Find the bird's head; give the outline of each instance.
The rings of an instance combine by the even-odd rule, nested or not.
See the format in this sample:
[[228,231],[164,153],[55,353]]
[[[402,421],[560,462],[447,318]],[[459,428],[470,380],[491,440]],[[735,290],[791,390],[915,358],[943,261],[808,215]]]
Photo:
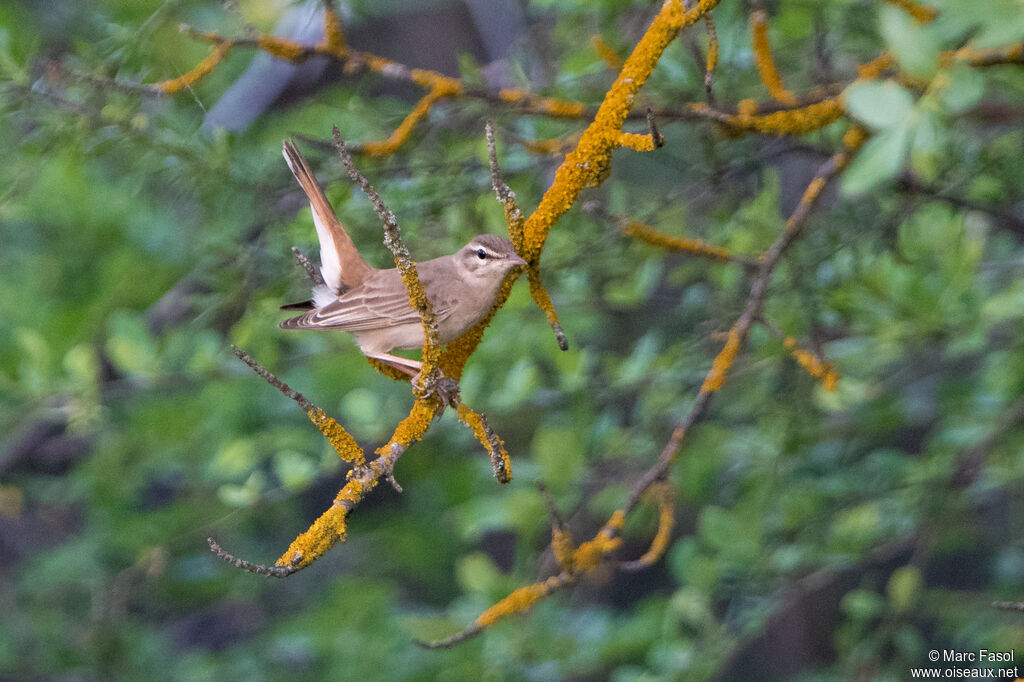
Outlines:
[[511,269],[526,265],[526,261],[517,254],[510,240],[501,236],[490,234],[485,234],[472,238],[456,255],[457,266],[461,273],[467,280],[496,285],[501,282]]

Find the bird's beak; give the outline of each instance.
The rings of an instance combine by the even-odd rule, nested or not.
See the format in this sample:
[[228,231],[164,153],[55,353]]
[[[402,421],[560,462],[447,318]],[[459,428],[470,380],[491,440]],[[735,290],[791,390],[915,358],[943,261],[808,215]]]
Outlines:
[[509,257],[510,262],[516,265],[526,266],[527,262],[524,259],[517,255],[513,255]]

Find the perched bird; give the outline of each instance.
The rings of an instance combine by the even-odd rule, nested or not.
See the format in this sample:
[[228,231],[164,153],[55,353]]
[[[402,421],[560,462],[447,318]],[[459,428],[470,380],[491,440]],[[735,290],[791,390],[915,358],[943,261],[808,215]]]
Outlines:
[[[421,348],[425,341],[420,315],[410,304],[408,293],[397,268],[375,269],[366,262],[338,219],[305,160],[292,142],[285,140],[283,147],[284,158],[309,200],[320,245],[321,274],[325,284],[315,286],[309,312],[279,323],[283,329],[332,329],[350,332],[363,354],[415,377],[421,368],[421,362],[390,354],[391,350]],[[442,343],[455,339],[479,321],[489,310],[507,273],[514,268],[527,265],[507,238],[490,233],[473,238],[456,253],[417,263],[418,275],[432,304]]]

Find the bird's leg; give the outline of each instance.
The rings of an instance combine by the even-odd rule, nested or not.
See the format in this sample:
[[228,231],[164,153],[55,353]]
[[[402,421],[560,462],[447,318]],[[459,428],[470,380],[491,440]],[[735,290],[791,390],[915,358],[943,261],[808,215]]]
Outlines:
[[414,378],[418,377],[422,364],[420,361],[405,358],[387,353],[365,352],[364,353],[367,357],[375,359]]
[[412,384],[422,390],[426,396],[436,394],[444,406],[456,406],[459,399],[459,386],[457,381],[444,376],[440,369],[437,369],[437,378],[432,381],[422,381],[430,378],[421,376],[422,362],[384,353],[366,353],[367,357],[373,358],[410,376]]

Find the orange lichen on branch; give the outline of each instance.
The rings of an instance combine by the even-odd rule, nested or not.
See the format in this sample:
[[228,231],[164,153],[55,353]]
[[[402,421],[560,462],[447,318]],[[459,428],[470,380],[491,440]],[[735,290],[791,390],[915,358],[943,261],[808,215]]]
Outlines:
[[635,151],[646,152],[653,151],[656,147],[653,136],[649,134],[641,134],[624,132],[619,135],[617,142],[617,146],[626,147]]
[[318,407],[314,407],[306,412],[310,419],[330,443],[342,460],[354,466],[359,466],[365,463],[365,455],[352,436],[339,424]]
[[[518,252],[522,254],[524,247],[523,232],[524,220],[522,212],[515,200],[515,196],[503,178],[498,162],[492,125],[488,123],[485,128],[489,165],[492,178],[492,185],[498,200],[503,206],[510,239]],[[547,320],[555,335],[560,349],[564,351],[568,349],[568,342],[560,323],[552,302],[542,282],[538,264],[534,262],[526,266],[531,296],[540,309],[544,312]]]
[[617,510],[601,530],[590,540],[579,545],[573,553],[572,564],[574,571],[573,575],[589,572],[598,566],[608,554],[621,546],[622,540],[617,535],[625,520],[625,513],[621,510]]
[[503,441],[489,426],[485,415],[477,413],[464,404],[460,402],[457,408],[458,419],[472,430],[476,438],[484,447],[490,457],[495,478],[500,484],[506,484],[512,480],[510,458]]
[[[868,137],[867,129],[861,126],[853,126],[844,133],[843,143],[847,151],[847,155],[854,153],[865,143]],[[846,159],[843,165],[847,165],[850,159]]]
[[414,128],[427,116],[434,105],[442,99],[454,96],[458,93],[442,89],[432,89],[418,102],[412,110],[386,140],[375,142],[366,142],[361,147],[363,152],[371,156],[384,156],[394,153],[401,145],[405,143]]
[[886,2],[902,9],[910,15],[916,21],[920,23],[928,23],[934,20],[939,14],[938,10],[933,7],[927,5],[923,5],[913,0],[885,0]]
[[679,31],[697,21],[718,4],[718,0],[701,0],[692,10],[686,10],[681,2],[666,1],[626,61],[620,74],[608,91],[593,121],[584,132],[577,147],[569,153],[556,172],[555,179],[542,198],[540,204],[524,225],[524,257],[531,262],[539,257],[551,227],[571,206],[584,188],[598,184],[607,174],[612,150],[618,146],[622,126],[631,108],[636,94],[650,75],[668,44],[678,35]]
[[258,36],[256,39],[256,44],[258,48],[274,57],[295,63],[308,59],[313,52],[308,47],[297,42],[289,39],[271,36]]
[[600,34],[594,34],[590,40],[591,44],[595,49],[598,55],[606,64],[610,68],[616,70],[621,69],[622,65],[622,59],[618,53],[610,46],[607,43]]
[[742,343],[742,338],[735,326],[728,331],[726,343],[713,362],[712,367],[706,376],[701,388],[701,392],[715,392],[721,389],[724,385],[727,373],[735,361]]
[[743,100],[739,102],[738,114],[729,114],[715,109],[706,103],[687,103],[686,108],[690,112],[711,118],[732,129],[775,135],[801,135],[821,129],[842,117],[843,110],[839,97],[832,97],[797,108],[756,115],[757,103],[753,100]]
[[568,576],[562,574],[550,577],[543,581],[519,588],[481,614],[474,623],[477,628],[486,628],[510,616],[530,610],[536,602],[568,584],[570,580]]
[[575,572],[574,563],[574,554],[576,549],[571,532],[563,524],[555,523],[552,527],[552,538],[550,544],[554,558],[565,572],[572,574]]
[[653,246],[671,251],[686,253],[719,262],[727,262],[734,258],[730,250],[709,244],[705,240],[671,236],[660,233],[651,227],[635,220],[627,220],[621,231],[623,235],[643,242]]
[[940,58],[940,63],[945,64],[950,60],[962,60],[972,66],[981,68],[1004,64],[1024,64],[1024,41],[991,48],[978,48],[967,46],[953,52],[944,52]]
[[564,153],[578,143],[581,133],[576,132],[564,137],[551,138],[542,140],[529,140],[520,138],[517,140],[528,152],[536,154],[549,154]]
[[797,363],[811,376],[819,380],[825,390],[831,392],[837,389],[840,376],[831,361],[824,360],[815,354],[799,347],[797,340],[792,337],[786,336],[782,343]]
[[230,53],[235,45],[230,41],[224,41],[216,44],[212,52],[187,73],[179,77],[154,84],[153,88],[165,94],[174,94],[186,88],[190,87],[210,74],[223,59]]
[[404,448],[421,439],[428,429],[439,408],[433,402],[423,399],[417,399],[409,413],[396,427],[392,436],[387,443],[376,450],[378,454],[384,456],[389,454],[394,446],[398,446]]
[[712,85],[714,72],[717,66],[719,58],[719,43],[712,13],[708,12],[704,17],[705,26],[708,37],[708,52],[706,57],[704,82],[705,88],[709,101],[713,101]]
[[528,611],[538,601],[556,590],[573,582],[579,577],[597,567],[608,553],[621,546],[621,538],[615,536],[624,523],[625,513],[618,509],[593,539],[572,550],[572,536],[556,524],[552,532],[552,550],[563,569],[561,573],[536,583],[517,589],[479,616],[471,627],[478,629],[485,628],[511,615]]
[[557,343],[562,351],[568,350],[568,342],[560,323],[559,317],[552,301],[542,281],[539,268],[531,265],[527,270],[527,274],[531,297],[539,308],[544,312],[547,322],[555,334]]
[[557,118],[566,118],[577,119],[584,115],[585,105],[579,102],[572,102],[550,98],[539,97],[527,91],[518,89],[501,89],[498,94],[499,98],[506,103],[522,105],[528,107],[531,112],[542,113]]
[[763,83],[773,98],[782,104],[793,106],[797,105],[797,100],[793,93],[786,89],[772,57],[770,43],[768,37],[767,14],[762,10],[758,9],[751,13],[749,22],[754,60]]
[[643,569],[652,565],[661,558],[668,546],[675,523],[675,511],[674,498],[672,488],[666,483],[662,482],[651,486],[647,493],[658,503],[658,527],[647,552],[634,561],[620,562],[619,568],[630,571]]
[[325,8],[324,25],[324,33],[323,40],[319,47],[339,57],[343,57],[347,53],[348,49],[344,28],[340,16],[331,4],[327,4]]
[[717,66],[719,58],[719,43],[715,26],[712,12],[708,12],[704,17],[704,20],[709,42],[705,68],[707,74],[713,73]]
[[857,66],[858,80],[871,80],[879,77],[894,66],[895,61],[892,55],[888,54],[883,54],[878,57],[864,64]]
[[331,507],[313,522],[310,528],[295,539],[283,555],[274,564],[278,566],[299,570],[314,562],[339,542],[345,542],[347,531],[347,515],[377,483],[377,479],[371,479],[368,483],[352,477],[337,495]]

